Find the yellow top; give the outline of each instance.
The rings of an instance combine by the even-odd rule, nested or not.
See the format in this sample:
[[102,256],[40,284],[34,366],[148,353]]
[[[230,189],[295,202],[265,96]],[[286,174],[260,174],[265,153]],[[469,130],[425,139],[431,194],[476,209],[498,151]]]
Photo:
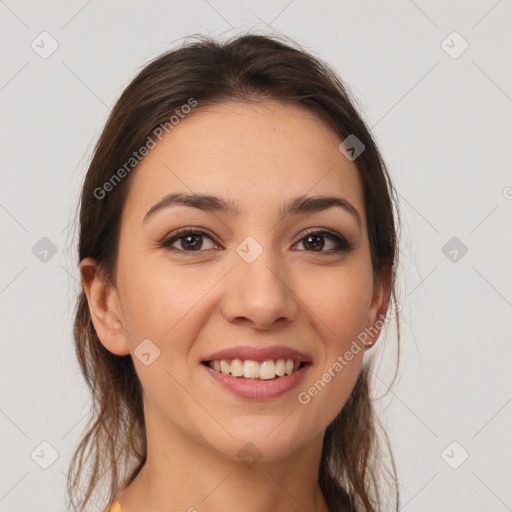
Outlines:
[[104,512],[122,512],[122,509],[120,503],[116,501],[106,508]]

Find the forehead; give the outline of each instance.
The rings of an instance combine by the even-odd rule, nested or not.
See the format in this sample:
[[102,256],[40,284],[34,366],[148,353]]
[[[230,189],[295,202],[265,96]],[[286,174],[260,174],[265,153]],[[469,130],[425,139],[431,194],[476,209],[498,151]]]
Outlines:
[[330,195],[337,193],[351,202],[359,211],[364,222],[363,194],[358,169],[337,149],[342,140],[319,118],[306,108],[273,101],[254,104],[231,101],[206,107],[197,106],[193,112],[179,122],[149,153],[133,172],[132,180],[124,211],[128,217],[142,218],[148,209],[163,196],[171,192],[212,194],[236,201],[244,214],[269,213],[275,201],[277,209],[287,197],[306,195]]

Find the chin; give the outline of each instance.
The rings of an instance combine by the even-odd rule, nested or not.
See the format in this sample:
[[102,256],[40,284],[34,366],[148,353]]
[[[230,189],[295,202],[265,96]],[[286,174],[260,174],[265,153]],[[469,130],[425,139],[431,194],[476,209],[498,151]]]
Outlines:
[[270,429],[266,423],[264,427],[254,425],[250,428],[227,429],[233,437],[226,435],[213,438],[207,433],[204,437],[209,446],[226,459],[242,462],[248,467],[252,467],[257,463],[276,462],[287,458],[299,450],[309,439],[302,428],[291,429],[289,425],[285,426],[274,421]]

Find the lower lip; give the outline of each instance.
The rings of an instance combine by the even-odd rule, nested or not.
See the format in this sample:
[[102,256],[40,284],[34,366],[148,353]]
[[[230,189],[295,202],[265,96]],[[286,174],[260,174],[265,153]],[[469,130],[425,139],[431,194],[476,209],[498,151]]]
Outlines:
[[216,371],[205,364],[201,364],[212,378],[227,390],[242,398],[257,400],[275,399],[284,395],[299,385],[304,378],[311,364],[307,363],[303,367],[289,375],[286,375],[267,380],[258,380],[243,379],[224,374]]

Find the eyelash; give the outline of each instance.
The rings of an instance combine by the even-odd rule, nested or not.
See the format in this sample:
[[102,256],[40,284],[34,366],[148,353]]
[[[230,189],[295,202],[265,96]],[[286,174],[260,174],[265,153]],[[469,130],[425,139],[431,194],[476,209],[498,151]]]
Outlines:
[[[342,236],[337,235],[327,230],[316,230],[312,229],[305,234],[297,243],[303,242],[307,237],[313,235],[320,236],[331,239],[336,243],[337,247],[324,251],[303,250],[306,252],[330,254],[342,252],[349,252],[354,249],[353,245]],[[196,251],[192,250],[179,249],[171,246],[173,243],[191,234],[195,235],[206,236],[216,243],[210,235],[203,231],[191,228],[182,228],[169,237],[160,242],[160,247],[187,254],[205,252],[200,250]]]

